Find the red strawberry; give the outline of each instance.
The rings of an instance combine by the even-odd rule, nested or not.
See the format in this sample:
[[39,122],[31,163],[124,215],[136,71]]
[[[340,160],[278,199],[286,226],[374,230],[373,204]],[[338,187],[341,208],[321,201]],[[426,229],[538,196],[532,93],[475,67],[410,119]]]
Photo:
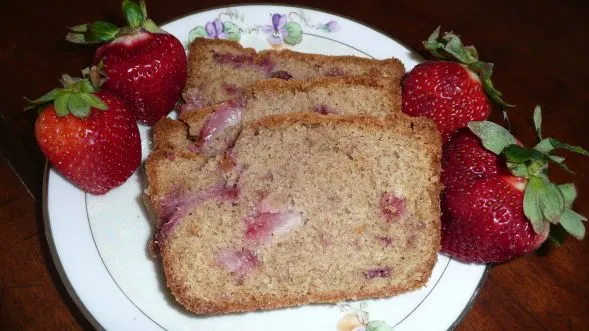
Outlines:
[[402,83],[402,111],[413,116],[424,116],[430,118],[437,124],[443,142],[447,142],[452,134],[472,121],[481,121],[487,119],[491,110],[491,106],[485,92],[486,91],[493,100],[504,106],[511,106],[502,101],[500,92],[494,89],[490,79],[493,64],[479,61],[476,49],[472,46],[464,46],[459,37],[452,33],[445,33],[443,37],[439,39],[439,26],[423,45],[436,56],[445,59],[454,58],[460,62],[439,61],[435,62],[425,62],[416,66],[407,74]]
[[32,103],[40,105],[51,102],[42,111],[36,121],[35,130],[37,142],[50,163],[64,176],[84,191],[95,194],[103,194],[125,182],[138,167],[141,159],[141,149],[139,131],[135,120],[124,101],[112,93],[105,91],[96,92],[88,80],[73,79],[64,74],[64,88],[54,90]]
[[78,43],[85,43],[108,42],[97,49],[94,58],[93,63],[106,77],[103,88],[112,92],[127,100],[137,120],[148,125],[152,125],[171,111],[179,98],[187,77],[187,61],[185,51],[181,42],[173,36],[158,28],[153,21],[147,19],[144,1],[139,4],[129,0],[124,0],[123,9],[129,25],[120,29],[110,23],[98,22],[77,26],[72,28],[66,39]]
[[549,182],[546,171],[548,161],[553,161],[564,167],[563,159],[550,153],[557,148],[563,148],[586,155],[589,153],[582,148],[563,144],[551,138],[540,139],[540,110],[538,106],[535,116],[540,142],[532,149],[523,148],[507,130],[491,122],[473,122],[468,125],[472,132],[465,129],[459,131],[444,147],[442,163],[442,182],[445,186],[442,196],[442,251],[464,261],[482,263],[503,262],[531,252],[540,246],[548,236],[551,227],[558,224],[578,239],[583,239],[585,231],[583,222],[586,218],[570,209],[577,193],[573,184],[556,185]]

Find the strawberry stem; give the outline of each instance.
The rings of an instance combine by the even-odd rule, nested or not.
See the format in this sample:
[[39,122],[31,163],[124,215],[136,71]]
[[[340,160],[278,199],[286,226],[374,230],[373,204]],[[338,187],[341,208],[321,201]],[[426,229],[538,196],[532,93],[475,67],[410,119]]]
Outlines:
[[128,24],[130,28],[135,29],[140,28],[146,18],[144,15],[144,12],[141,7],[138,3],[131,0],[124,0],[122,4],[122,10],[126,18]]
[[457,61],[467,66],[470,70],[478,75],[482,83],[484,89],[487,94],[494,102],[503,107],[514,107],[502,100],[502,95],[493,85],[491,78],[493,70],[493,64],[485,62],[479,60],[478,53],[474,46],[465,46],[458,35],[451,32],[446,32],[440,38],[440,28],[439,25],[423,44],[425,48],[431,52],[436,57],[446,60]]
[[64,73],[61,78],[62,88],[56,88],[35,100],[31,101],[31,107],[37,107],[40,109],[44,108],[47,104],[53,103],[56,113],[60,118],[71,114],[79,118],[85,118],[89,116],[92,109],[103,110],[107,110],[108,107],[100,98],[93,94],[96,90],[92,83],[87,79],[72,77]]
[[133,33],[139,30],[143,30],[155,33],[163,33],[164,31],[155,24],[152,20],[147,18],[147,12],[145,2],[142,0],[138,3],[130,0],[124,0],[122,3],[122,10],[125,16],[128,26],[120,28],[113,24],[108,22],[100,21],[75,26],[70,28],[65,40],[80,44],[92,44],[108,42],[116,38],[121,35]]

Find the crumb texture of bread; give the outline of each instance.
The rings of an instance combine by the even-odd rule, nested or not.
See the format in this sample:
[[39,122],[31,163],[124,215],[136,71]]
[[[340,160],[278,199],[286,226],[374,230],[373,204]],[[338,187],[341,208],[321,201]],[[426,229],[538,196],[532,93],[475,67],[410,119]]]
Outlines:
[[208,315],[292,306],[304,304],[390,296],[424,286],[431,274],[440,242],[439,182],[441,149],[437,130],[430,120],[393,115],[384,119],[361,115],[329,116],[313,113],[295,113],[269,116],[245,124],[232,149],[223,154],[208,158],[175,152],[173,158],[165,151],[156,151],[150,156],[146,168],[150,185],[146,198],[164,221],[179,220],[161,243],[160,250],[168,286],[178,302],[194,313]]
[[378,60],[351,56],[330,56],[295,52],[288,50],[266,50],[258,53],[254,49],[242,47],[238,42],[217,39],[197,38],[189,45],[188,64],[188,77],[185,89],[185,100],[189,99],[201,106],[211,105],[234,98],[242,93],[257,81],[272,78],[284,78],[307,81],[319,77],[363,76],[377,78],[381,85],[400,94],[399,87],[400,81],[405,71],[403,64],[397,59]]

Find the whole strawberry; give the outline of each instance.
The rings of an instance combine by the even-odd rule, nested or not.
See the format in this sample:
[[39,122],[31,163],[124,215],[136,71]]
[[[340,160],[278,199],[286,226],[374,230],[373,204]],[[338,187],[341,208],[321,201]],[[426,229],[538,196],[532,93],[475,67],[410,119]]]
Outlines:
[[153,125],[172,110],[179,98],[187,77],[187,59],[183,45],[178,39],[157,27],[154,22],[148,19],[143,0],[138,4],[129,0],[124,0],[122,7],[129,26],[121,28],[109,23],[100,21],[71,28],[71,32],[67,35],[66,39],[76,43],[90,43],[107,42],[96,50],[93,62],[99,72],[106,77],[102,88],[113,92],[121,97],[126,99],[137,120],[148,125]]
[[[559,225],[578,239],[583,239],[585,231],[583,223],[587,218],[574,212],[571,208],[576,195],[575,185],[571,184],[554,185],[547,178],[547,162],[555,162],[564,167],[563,159],[550,153],[557,148],[564,148],[589,156],[585,149],[561,143],[551,138],[542,139],[533,149],[523,148],[510,133],[500,126],[491,122],[470,122],[469,129],[462,129],[444,146],[442,162],[442,182],[445,186],[442,196],[442,251],[464,261],[482,263],[503,262],[534,251],[545,241],[552,226]],[[540,110],[538,106],[535,115],[539,137]]]
[[64,75],[63,80],[64,88],[55,89],[42,97],[33,101],[33,104],[44,107],[37,118],[35,125],[35,135],[40,148],[54,168],[74,184],[85,191],[94,194],[103,194],[125,182],[138,167],[141,159],[141,148],[139,132],[136,121],[123,100],[108,91],[97,91],[87,79],[77,79]]
[[424,116],[430,118],[437,124],[443,142],[447,142],[452,134],[472,121],[482,121],[489,117],[491,110],[491,105],[485,92],[496,102],[503,106],[510,106],[501,100],[501,93],[494,88],[490,79],[492,72],[493,64],[479,61],[477,52],[474,46],[464,46],[458,36],[452,33],[445,33],[441,39],[439,26],[423,45],[436,56],[443,59],[454,59],[460,62],[446,61],[431,61],[422,63],[414,67],[404,78],[402,84],[402,111],[413,116]]

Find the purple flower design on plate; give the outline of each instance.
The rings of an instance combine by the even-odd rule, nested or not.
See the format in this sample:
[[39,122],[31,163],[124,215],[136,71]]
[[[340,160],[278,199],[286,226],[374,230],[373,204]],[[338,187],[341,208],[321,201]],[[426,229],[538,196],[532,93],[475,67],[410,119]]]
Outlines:
[[226,33],[224,31],[223,24],[220,19],[216,18],[213,22],[209,22],[205,25],[205,29],[207,33],[208,37],[216,39],[226,39],[227,37]]
[[334,20],[332,20],[325,24],[324,29],[325,31],[330,32],[336,32],[341,29],[340,28],[339,24]]
[[286,22],[287,24],[287,19],[286,15],[276,14],[272,14],[272,26],[266,25],[262,27],[262,31],[268,35],[267,41],[271,44],[277,46],[282,44],[284,37],[288,36],[288,32],[285,28]]

